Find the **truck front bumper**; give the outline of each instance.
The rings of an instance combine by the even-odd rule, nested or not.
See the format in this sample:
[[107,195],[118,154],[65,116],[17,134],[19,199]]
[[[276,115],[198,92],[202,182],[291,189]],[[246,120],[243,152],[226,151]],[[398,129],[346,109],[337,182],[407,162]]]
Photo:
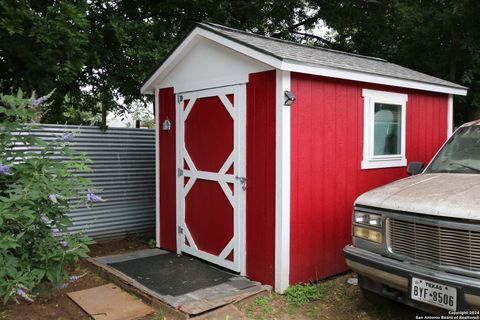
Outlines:
[[406,262],[396,260],[386,257],[352,246],[346,246],[344,249],[344,255],[348,266],[359,275],[359,285],[363,288],[397,301],[428,312],[436,314],[444,314],[449,311],[437,307],[410,299],[410,279],[413,277],[421,278],[457,288],[457,311],[476,310],[480,310],[480,279],[443,272]]

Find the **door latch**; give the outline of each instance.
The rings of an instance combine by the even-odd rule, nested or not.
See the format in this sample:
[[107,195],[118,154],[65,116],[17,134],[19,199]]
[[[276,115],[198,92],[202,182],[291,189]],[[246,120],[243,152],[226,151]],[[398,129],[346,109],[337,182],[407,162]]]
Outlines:
[[183,228],[180,226],[178,226],[178,231],[177,229],[178,233],[179,234],[183,234]]
[[245,191],[246,189],[247,178],[245,177],[243,177],[235,176],[235,179],[239,180],[241,184],[243,190]]
[[179,168],[178,167],[177,175],[179,176],[183,176],[183,170]]

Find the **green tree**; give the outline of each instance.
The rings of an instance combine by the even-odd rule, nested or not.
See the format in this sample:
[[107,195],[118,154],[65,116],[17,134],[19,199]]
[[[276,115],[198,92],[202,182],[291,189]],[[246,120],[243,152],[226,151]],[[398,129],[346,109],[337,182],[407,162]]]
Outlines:
[[455,122],[460,123],[477,116],[480,105],[480,27],[478,20],[480,13],[480,4],[474,0],[436,0],[428,1],[406,0],[346,0],[331,2],[317,0],[310,3],[316,9],[310,20],[306,20],[307,26],[312,23],[311,19],[324,20],[334,31],[327,35],[326,45],[332,48],[384,58],[390,61],[425,73],[470,87],[468,97],[455,97]]
[[[86,112],[94,116],[101,108],[120,113],[135,102],[147,104],[149,100],[141,96],[139,90],[143,82],[174,46],[192,27],[195,22],[208,21],[257,32],[274,34],[298,20],[303,20],[307,15],[303,0],[258,1],[244,0],[236,1],[190,0],[147,1],[115,0],[110,1],[96,0],[5,0],[0,2],[0,90],[6,92],[20,86],[26,92],[34,90],[42,94],[56,88],[52,103],[43,118],[43,122],[60,123],[85,123],[80,115]],[[73,108],[82,111],[74,113]],[[65,116],[64,110],[70,110]]]
[[77,78],[85,63],[89,46],[88,31],[88,21],[85,12],[87,8],[86,2],[81,0],[63,1],[34,0],[30,1],[2,0],[0,4],[0,92],[13,92],[17,88],[21,88],[26,92],[36,91],[45,94],[56,88],[53,98],[56,103],[52,104],[46,118],[51,118],[55,115],[59,116],[58,120],[61,121],[61,107],[63,100],[66,95],[78,96],[80,93],[77,84]]

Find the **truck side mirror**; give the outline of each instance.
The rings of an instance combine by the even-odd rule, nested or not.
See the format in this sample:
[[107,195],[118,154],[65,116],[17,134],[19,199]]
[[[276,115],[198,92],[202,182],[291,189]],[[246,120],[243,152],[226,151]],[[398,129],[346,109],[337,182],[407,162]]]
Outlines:
[[407,173],[409,173],[411,175],[416,175],[422,172],[424,168],[424,164],[421,162],[410,162],[407,168]]

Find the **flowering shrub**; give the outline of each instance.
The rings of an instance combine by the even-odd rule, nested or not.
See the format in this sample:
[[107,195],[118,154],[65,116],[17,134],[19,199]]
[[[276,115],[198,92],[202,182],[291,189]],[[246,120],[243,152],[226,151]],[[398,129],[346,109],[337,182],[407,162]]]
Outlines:
[[94,242],[83,234],[68,234],[67,229],[72,224],[67,214],[73,207],[88,205],[92,202],[102,201],[101,197],[97,196],[89,189],[89,181],[75,173],[89,171],[88,161],[85,156],[72,153],[68,145],[74,138],[74,133],[67,132],[53,141],[45,141],[27,134],[35,127],[31,122],[40,117],[42,106],[48,102],[48,96],[35,99],[25,98],[20,91],[17,96],[0,95],[0,299],[5,303],[12,299],[18,302],[19,297],[30,300],[43,290],[50,290],[56,287],[64,287],[71,281],[77,280],[79,276],[69,276],[64,266],[74,263],[89,253],[88,245]]

